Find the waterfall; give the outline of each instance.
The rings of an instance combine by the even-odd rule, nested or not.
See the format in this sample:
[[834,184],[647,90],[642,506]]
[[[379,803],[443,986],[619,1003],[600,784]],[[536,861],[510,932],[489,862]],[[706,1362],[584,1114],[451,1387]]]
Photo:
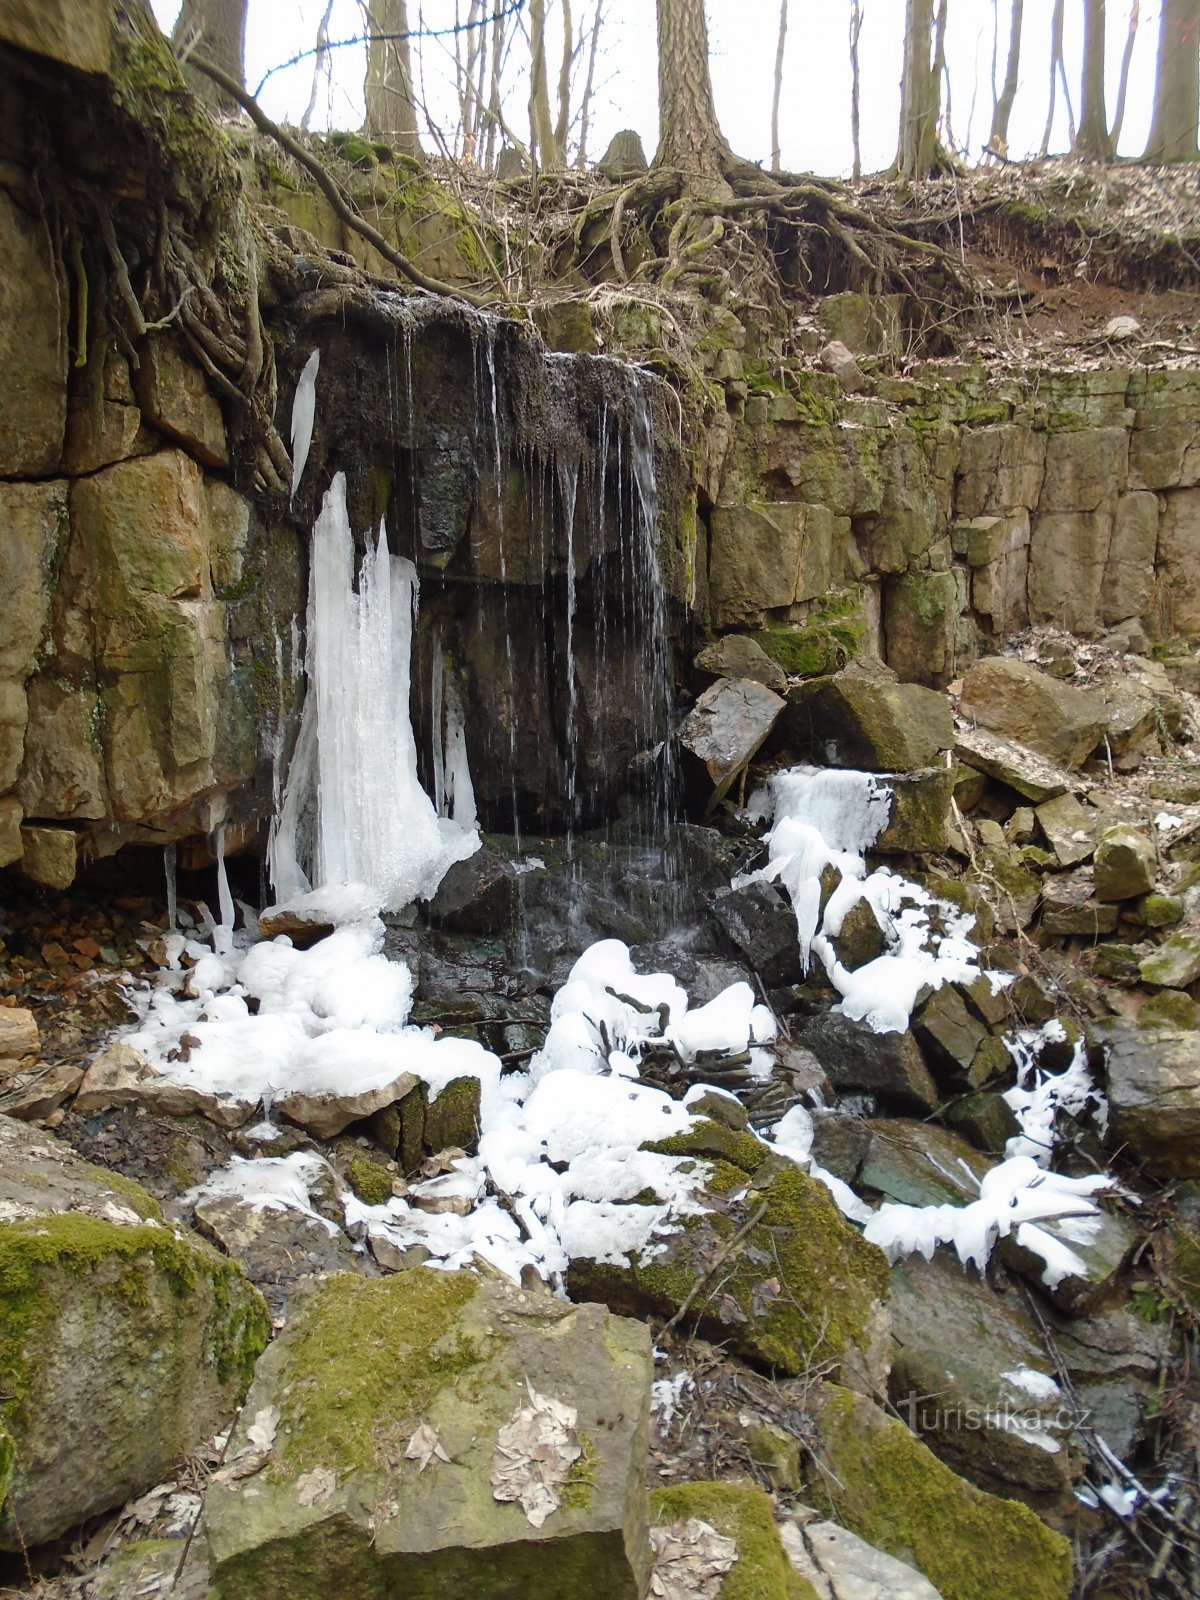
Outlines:
[[[409,711],[410,657],[418,578],[411,562],[390,554],[385,524],[368,543],[354,591],[354,542],[347,509],[345,477],[339,473],[327,492],[313,531],[306,664],[308,683],[303,723],[287,784],[270,862],[275,892],[283,899],[308,890],[363,882],[375,889],[385,907],[398,908],[431,895],[449,866],[478,849],[478,834],[458,821],[440,817],[418,781],[415,742]],[[468,814],[469,777],[460,778],[461,756],[453,752],[456,818]]]

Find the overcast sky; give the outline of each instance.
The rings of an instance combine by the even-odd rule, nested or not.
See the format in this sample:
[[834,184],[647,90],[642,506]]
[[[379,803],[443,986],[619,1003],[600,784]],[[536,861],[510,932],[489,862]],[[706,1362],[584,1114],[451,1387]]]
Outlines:
[[[781,149],[784,168],[839,176],[850,171],[848,27],[850,0],[791,0],[781,107]],[[746,158],[769,163],[772,78],[780,0],[708,0],[711,58],[718,117],[730,144]],[[657,141],[656,64],[653,0],[607,0],[589,156],[598,157],[614,131],[636,127],[651,158]],[[976,159],[988,133],[992,102],[993,16],[998,12],[998,80],[1004,77],[1011,0],[950,0],[947,48],[955,141]],[[904,0],[863,0],[862,67],[862,156],[867,172],[884,168],[895,155]],[[246,70],[252,90],[269,69],[312,45],[325,0],[249,0]],[[1048,100],[1049,21],[1053,0],[1026,0],[1020,81],[1010,129],[1010,156],[1034,153],[1040,145]],[[1160,0],[1143,0],[1120,153],[1136,156],[1144,147],[1149,125]],[[312,127],[355,128],[362,121],[362,48],[337,51],[333,82],[319,101]],[[422,50],[424,96],[431,113],[448,132],[454,122],[451,41],[427,39]],[[278,120],[299,121],[310,95],[312,60],[271,76],[261,94],[264,109]],[[1110,119],[1132,0],[1108,0],[1108,66]],[[1083,0],[1067,0],[1065,54],[1077,116]],[[455,0],[409,0],[410,20],[415,27],[419,11],[430,30],[454,23]],[[351,38],[363,28],[357,0],[335,0],[330,37]],[[1067,147],[1067,114],[1060,91],[1051,150]],[[523,136],[525,93],[517,88],[508,99],[509,120]],[[160,22],[169,29],[180,0],[151,0]],[[591,13],[591,1],[577,0],[574,9]]]

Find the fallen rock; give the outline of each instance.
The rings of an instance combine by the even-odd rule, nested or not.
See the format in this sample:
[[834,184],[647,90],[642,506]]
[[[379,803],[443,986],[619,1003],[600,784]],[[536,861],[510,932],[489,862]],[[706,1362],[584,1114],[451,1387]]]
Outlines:
[[767,986],[776,986],[800,981],[802,975],[795,913],[777,884],[759,880],[717,892],[709,901],[710,912],[730,944]]
[[76,1092],[84,1077],[83,1069],[68,1063],[53,1063],[35,1062],[23,1070],[7,1071],[8,1064],[0,1064],[5,1070],[0,1073],[0,1114],[24,1121],[40,1121],[49,1116]]
[[807,1019],[794,1033],[795,1041],[814,1053],[838,1094],[870,1094],[897,1111],[933,1112],[940,1102],[940,1095],[912,1032],[876,1034],[866,1026],[830,1011]]
[[1040,1222],[1037,1227],[1046,1233],[1055,1246],[1053,1270],[1042,1255],[1024,1243],[1020,1229],[999,1242],[999,1255],[1011,1269],[1030,1280],[1055,1307],[1070,1315],[1083,1316],[1114,1302],[1123,1290],[1125,1270],[1143,1237],[1125,1217],[1101,1208],[1083,1226],[1055,1219]]
[[367,1119],[404,1099],[420,1082],[414,1074],[401,1072],[384,1083],[352,1093],[323,1090],[292,1089],[272,1100],[272,1110],[285,1120],[302,1127],[318,1138],[332,1139],[352,1123]]
[[0,1007],[0,1073],[8,1069],[6,1064],[37,1055],[39,1047],[39,1033],[34,1015],[29,1009],[18,1007]]
[[1060,867],[1068,869],[1088,860],[1093,855],[1093,836],[1098,819],[1095,811],[1084,807],[1073,794],[1067,793],[1044,802],[1036,808],[1037,821]]
[[520,889],[511,861],[497,852],[483,849],[462,861],[453,863],[444,876],[427,908],[431,925],[454,932],[485,936],[510,937],[518,927],[520,916]]
[[747,679],[720,679],[702,694],[677,732],[683,776],[695,809],[707,813],[719,803],[771,731],[785,707],[785,701],[763,685]]
[[1006,1600],[1066,1600],[1071,1590],[1071,1549],[1066,1539],[1050,1530],[1027,1506],[987,1494],[957,1476],[899,1421],[866,1398],[825,1383],[815,1392],[811,1409],[813,1464],[807,1490],[813,1504],[869,1543],[916,1566],[946,1600],[986,1600],[1002,1594]]
[[5,1288],[4,1337],[0,1347],[0,1459],[10,1442],[11,1475],[0,1518],[0,1549],[19,1552],[58,1537],[82,1521],[145,1491],[229,1420],[244,1393],[269,1332],[266,1307],[239,1267],[202,1242],[164,1227],[156,1202],[136,1183],[83,1162],[52,1136],[0,1117],[0,1280]]
[[[792,1586],[788,1560],[775,1523],[771,1501],[762,1490],[752,1485],[717,1481],[684,1483],[653,1490],[650,1497],[651,1537],[655,1553],[651,1595],[686,1597],[732,1593],[732,1576],[728,1585],[719,1580],[723,1570],[737,1571],[736,1590],[757,1600],[809,1600]],[[715,1544],[702,1530],[716,1534],[721,1544]]]
[[914,684],[903,684],[880,662],[855,662],[834,676],[808,680],[789,693],[786,731],[794,751],[810,754],[822,764],[861,770],[902,773],[935,765],[942,753],[952,747],[954,740],[953,720],[949,702],[942,693]]
[[963,680],[962,712],[983,727],[1022,744],[1068,770],[1081,764],[1105,735],[1107,719],[1104,703],[1098,695],[1057,681],[1031,663],[1008,657],[989,657],[974,663]]
[[818,359],[823,367],[835,376],[844,394],[853,394],[862,389],[866,380],[853,354],[845,344],[838,340],[831,340],[823,346],[819,353]]
[[74,1103],[74,1110],[85,1112],[126,1105],[140,1105],[151,1111],[170,1116],[186,1116],[197,1112],[224,1128],[240,1127],[254,1116],[260,1102],[229,1098],[173,1079],[161,1073],[133,1047],[119,1038],[92,1061],[85,1073]]
[[936,1588],[912,1566],[886,1554],[836,1523],[821,1521],[803,1523],[798,1519],[785,1522],[780,1529],[781,1542],[795,1571],[807,1582],[820,1600],[943,1600]]
[[294,905],[276,905],[264,909],[258,916],[259,932],[265,940],[286,935],[296,949],[307,950],[334,931],[336,924],[326,911],[315,906]]
[[780,696],[786,695],[788,686],[787,674],[763,649],[757,641],[745,634],[727,634],[703,647],[697,655],[694,664],[697,671],[718,678],[751,680],[761,684]]
[[1187,988],[1200,977],[1200,935],[1182,932],[1172,935],[1140,963],[1139,970],[1143,982],[1158,987],[1177,989]]
[[952,985],[946,984],[937,990],[914,1017],[913,1031],[936,1078],[944,1082],[962,1081],[976,1087],[972,1073],[972,1065],[983,1041],[988,1035],[988,1029],[969,1009],[963,997]]
[[568,1268],[567,1283],[573,1297],[600,1300],[624,1315],[671,1317],[687,1303],[685,1324],[756,1365],[793,1377],[815,1362],[835,1364],[846,1380],[880,1393],[886,1380],[888,1331],[886,1304],[888,1272],[885,1257],[840,1215],[827,1189],[791,1162],[766,1151],[754,1135],[737,1133],[710,1122],[701,1122],[684,1134],[648,1148],[679,1156],[692,1156],[709,1168],[701,1198],[705,1214],[681,1219],[678,1230],[641,1253],[631,1251],[628,1265],[576,1256]]
[[1102,901],[1125,901],[1148,895],[1154,886],[1157,870],[1156,852],[1152,840],[1131,826],[1119,826],[1108,830],[1100,837],[1096,847],[1094,865],[1096,897]]
[[950,845],[949,817],[954,785],[954,774],[950,768],[943,766],[890,776],[888,780],[891,802],[887,827],[876,840],[873,849],[879,853],[943,854]]
[[1157,1027],[1147,1029],[1123,1020],[1109,1028],[1105,1042],[1105,1065],[1110,1113],[1109,1138],[1114,1148],[1125,1147],[1154,1173],[1163,1178],[1200,1177],[1200,1032]]
[[77,865],[76,835],[72,829],[22,825],[21,832],[23,851],[20,866],[21,873],[33,882],[50,889],[65,890],[74,882]]
[[[645,1467],[652,1362],[648,1330],[594,1305],[572,1305],[472,1275],[417,1269],[375,1281],[340,1274],[305,1286],[294,1295],[289,1323],[263,1360],[226,1457],[232,1470],[208,1488],[206,1518],[214,1585],[225,1600],[292,1600],[326,1591],[332,1573],[338,1595],[393,1593],[434,1595],[478,1591],[484,1580],[495,1592],[559,1600],[586,1570],[588,1590],[619,1600],[638,1600],[645,1591],[648,1551]],[[278,1416],[270,1455],[256,1477],[238,1478],[236,1461],[253,1447],[253,1418]]]
[[1039,803],[1069,791],[1078,784],[1072,774],[1026,746],[982,729],[961,727],[956,733],[954,749],[956,758],[966,766],[1004,783],[1026,798]]
[[1055,937],[1081,937],[1095,939],[1116,930],[1118,913],[1115,904],[1101,904],[1094,896],[1095,885],[1093,873],[1089,868],[1080,868],[1071,873],[1047,879],[1043,886],[1041,928],[1045,935]]
[[855,1185],[886,1202],[916,1206],[951,1204],[962,1206],[978,1198],[978,1182],[995,1163],[971,1147],[962,1137],[935,1124],[899,1119],[873,1119],[865,1123],[871,1140],[860,1162]]
[[1122,1460],[1127,1460],[1144,1433],[1146,1421],[1157,1410],[1159,1377],[1170,1341],[1166,1323],[1150,1323],[1125,1306],[1116,1306],[1085,1317],[1069,1318],[1047,1313],[1050,1327],[1080,1404],[1091,1426]]
[[236,1260],[263,1295],[273,1319],[284,1318],[291,1289],[304,1277],[318,1273],[345,1272],[370,1273],[370,1257],[356,1251],[342,1230],[318,1218],[289,1208],[258,1206],[234,1196],[201,1197],[194,1207],[195,1228],[226,1255]]

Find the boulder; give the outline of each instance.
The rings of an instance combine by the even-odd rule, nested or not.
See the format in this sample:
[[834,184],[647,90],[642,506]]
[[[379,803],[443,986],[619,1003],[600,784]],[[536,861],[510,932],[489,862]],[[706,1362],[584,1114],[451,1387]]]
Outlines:
[[846,1381],[880,1392],[887,1376],[886,1258],[840,1215],[827,1189],[790,1161],[766,1151],[759,1139],[702,1121],[686,1133],[649,1147],[664,1153],[692,1157],[707,1167],[701,1215],[682,1218],[678,1229],[643,1252],[631,1251],[628,1263],[574,1256],[566,1280],[574,1298],[600,1299],[619,1313],[669,1318],[686,1306],[685,1324],[758,1366],[792,1377],[807,1370],[813,1361],[834,1363]]
[[758,880],[719,891],[708,900],[710,913],[731,945],[766,985],[775,986],[801,981],[802,976],[796,919],[794,911],[777,884]]
[[806,1521],[798,1518],[785,1522],[780,1529],[781,1542],[796,1573],[811,1586],[813,1593],[828,1600],[942,1600],[936,1588],[912,1566],[884,1553],[833,1521]]
[[198,1087],[182,1083],[161,1073],[134,1048],[122,1039],[117,1039],[92,1060],[83,1077],[74,1106],[80,1113],[125,1105],[137,1105],[166,1116],[186,1116],[196,1112],[225,1128],[238,1128],[254,1117],[259,1101],[227,1099]]
[[25,825],[21,829],[23,852],[21,862],[21,873],[33,882],[50,889],[63,890],[69,888],[75,879],[77,864],[76,834],[70,829]]
[[943,854],[950,846],[949,820],[954,787],[954,771],[945,765],[892,775],[888,780],[891,802],[887,826],[871,847],[880,854]]
[[1043,1256],[1022,1243],[1020,1228],[1000,1242],[999,1253],[1009,1268],[1030,1280],[1060,1311],[1080,1317],[1115,1301],[1121,1293],[1128,1264],[1143,1237],[1126,1217],[1101,1208],[1083,1228],[1052,1219],[1037,1225],[1060,1247],[1061,1259],[1050,1272]]
[[1046,801],[1036,808],[1037,821],[1059,864],[1065,870],[1089,859],[1093,852],[1093,836],[1099,819],[1095,811],[1084,807],[1073,794],[1067,793]]
[[428,909],[430,924],[452,932],[489,936],[510,937],[519,924],[521,912],[520,889],[511,861],[497,852],[482,848],[463,861],[453,863],[442,879]]
[[[645,1465],[652,1364],[649,1331],[593,1305],[573,1305],[470,1274],[417,1268],[377,1281],[339,1274],[305,1285],[293,1295],[288,1325],[263,1360],[226,1456],[232,1470],[209,1486],[205,1512],[214,1586],[224,1600],[325,1600],[334,1573],[339,1598],[361,1600],[384,1593],[423,1595],[490,1592],[558,1600],[586,1575],[588,1589],[616,1600],[639,1600],[645,1589],[648,1552]],[[237,1476],[237,1460],[263,1453],[255,1419],[275,1422],[263,1469],[250,1479]]]
[[714,678],[745,679],[758,682],[780,695],[786,695],[788,683],[787,674],[763,649],[754,639],[744,634],[727,634],[700,650],[694,662],[696,670]]
[[17,1552],[58,1537],[80,1522],[147,1490],[232,1417],[270,1332],[265,1305],[239,1268],[204,1243],[164,1226],[155,1200],[131,1181],[85,1163],[48,1134],[0,1117],[0,1280],[4,1286],[4,1312],[0,1332],[0,1459],[9,1440],[11,1474],[0,1514],[0,1548]]
[[1065,769],[1047,760],[1029,747],[981,729],[960,727],[955,734],[954,756],[966,767],[998,780],[1029,800],[1039,803],[1065,793],[1075,787],[1075,780]]
[[855,1178],[855,1186],[888,1203],[917,1206],[951,1204],[961,1206],[978,1198],[978,1183],[994,1163],[972,1147],[960,1135],[934,1124],[897,1118],[871,1120],[864,1124],[870,1137]]
[[1125,1147],[1134,1158],[1145,1163],[1152,1173],[1163,1178],[1200,1177],[1200,1032],[1162,1027],[1142,1028],[1125,1020],[1112,1026],[1105,1041],[1105,1066],[1110,1113],[1109,1138],[1115,1149]]
[[963,679],[962,712],[974,720],[976,724],[1026,746],[1062,767],[1075,768],[1088,756],[1104,736],[1107,720],[1104,703],[1097,694],[1061,683],[1031,663],[1008,657],[988,657],[974,664]]
[[810,753],[822,764],[869,771],[905,772],[934,765],[954,743],[953,720],[948,700],[941,694],[917,684],[902,684],[879,662],[853,663],[835,676],[809,680],[791,693],[784,729],[796,753]]
[[785,701],[763,685],[747,679],[720,679],[702,694],[676,733],[684,779],[697,809],[708,813],[722,800],[739,774],[743,772],[774,726],[785,706]]
[[1139,970],[1143,982],[1156,987],[1175,989],[1186,989],[1200,978],[1200,935],[1181,931],[1172,935],[1140,962]]
[[264,1297],[272,1318],[282,1320],[286,1315],[289,1293],[297,1282],[315,1273],[348,1272],[372,1275],[371,1257],[357,1250],[340,1227],[326,1222],[322,1216],[306,1214],[289,1207],[258,1205],[234,1195],[211,1195],[199,1197],[194,1208],[195,1228],[229,1257],[238,1262]]
[[939,1081],[966,1082],[975,1087],[971,1066],[989,1030],[968,1007],[963,997],[953,985],[944,984],[925,1003],[914,1017],[913,1030],[933,1073]]
[[946,1600],[1066,1600],[1071,1591],[1072,1561],[1068,1540],[1048,1528],[1027,1506],[987,1494],[954,1474],[901,1422],[867,1399],[828,1383],[815,1390],[810,1407],[813,1461],[807,1492],[813,1505],[872,1545],[916,1566]]
[[862,389],[866,381],[853,353],[844,343],[835,339],[824,345],[818,355],[819,363],[836,378],[844,394],[853,394]]
[[1041,930],[1046,936],[1055,938],[1080,937],[1095,940],[1116,930],[1118,915],[1116,906],[1110,903],[1101,903],[1095,897],[1095,881],[1091,869],[1084,867],[1069,873],[1047,879],[1043,885]]
[[794,1032],[795,1041],[813,1053],[839,1094],[869,1094],[878,1098],[882,1104],[900,1112],[930,1113],[938,1107],[940,1096],[912,1032],[878,1034],[861,1024],[831,1011],[805,1020]]
[[1147,836],[1131,826],[1117,826],[1102,834],[1096,847],[1094,864],[1095,890],[1097,898],[1102,901],[1125,901],[1148,895],[1153,888],[1157,873],[1157,862],[1154,844]]
[[12,1062],[36,1055],[39,1047],[39,1032],[34,1014],[29,1009],[18,1007],[0,1007],[0,1056],[1,1070]]

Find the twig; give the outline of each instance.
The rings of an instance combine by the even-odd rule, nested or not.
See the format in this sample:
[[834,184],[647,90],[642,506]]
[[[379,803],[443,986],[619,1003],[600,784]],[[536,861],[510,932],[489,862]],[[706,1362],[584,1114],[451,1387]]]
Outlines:
[[765,1199],[752,1215],[732,1237],[714,1259],[686,1296],[678,1309],[661,1330],[660,1337],[664,1336],[674,1328],[688,1312],[698,1296],[731,1254],[760,1222],[767,1213],[769,1202]]

